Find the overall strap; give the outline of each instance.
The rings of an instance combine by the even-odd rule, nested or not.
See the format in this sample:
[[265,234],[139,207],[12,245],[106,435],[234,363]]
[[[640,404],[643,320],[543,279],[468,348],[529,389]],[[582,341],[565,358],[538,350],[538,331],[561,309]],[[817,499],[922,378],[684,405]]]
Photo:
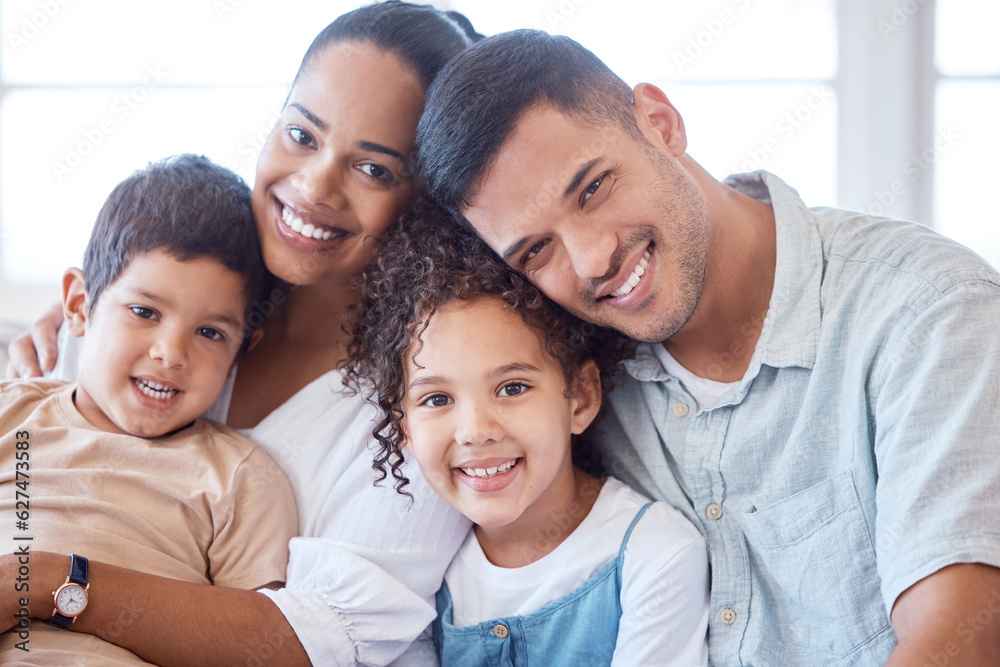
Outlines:
[[620,548],[617,560],[616,570],[617,588],[620,595],[622,585],[622,572],[626,547],[632,532],[638,522],[647,510],[653,503],[651,500],[641,507],[629,526],[623,538]]

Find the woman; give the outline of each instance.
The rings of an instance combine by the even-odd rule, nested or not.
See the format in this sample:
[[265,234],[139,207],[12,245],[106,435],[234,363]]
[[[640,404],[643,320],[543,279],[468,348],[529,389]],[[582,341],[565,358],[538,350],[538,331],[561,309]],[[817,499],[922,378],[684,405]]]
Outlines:
[[[252,202],[267,266],[285,284],[258,310],[267,317],[263,341],[245,357],[211,413],[261,443],[286,471],[297,495],[300,536],[292,540],[286,588],[265,593],[193,585],[154,577],[107,564],[91,563],[91,604],[72,629],[99,635],[158,664],[302,664],[387,663],[400,654],[433,618],[433,598],[448,562],[467,532],[468,523],[449,509],[424,483],[412,486],[412,507],[389,488],[372,486],[371,455],[367,448],[371,416],[359,397],[343,394],[339,366],[349,338],[340,321],[356,297],[351,283],[369,263],[374,243],[416,190],[410,163],[416,127],[427,86],[447,60],[478,37],[463,16],[391,0],[347,13],[328,26],[307,50],[280,118],[266,141],[258,162]],[[42,600],[66,578],[67,557],[33,552],[30,583],[37,592],[31,613],[46,618],[52,611]],[[6,556],[1,577],[17,570]]]

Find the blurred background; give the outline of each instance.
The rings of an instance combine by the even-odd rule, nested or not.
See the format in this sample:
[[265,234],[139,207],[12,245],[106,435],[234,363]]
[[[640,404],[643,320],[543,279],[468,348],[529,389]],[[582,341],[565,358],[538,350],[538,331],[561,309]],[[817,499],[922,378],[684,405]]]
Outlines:
[[[992,35],[1000,21],[1000,2],[993,0],[548,0],[437,0],[436,7],[462,11],[485,35],[526,26],[569,35],[591,49],[631,85],[648,80],[664,89],[686,121],[690,154],[716,177],[763,168],[781,175],[811,205],[832,205],[923,222],[964,243],[996,265],[1000,264],[1000,227],[989,203],[1000,153],[1000,49]],[[181,152],[198,152],[230,167],[252,182],[257,152],[278,113],[300,59],[313,37],[335,16],[359,5],[359,1],[273,0],[0,0],[0,324],[27,325],[59,298],[59,280],[65,267],[79,265],[90,227],[104,198],[118,181],[147,162]]]

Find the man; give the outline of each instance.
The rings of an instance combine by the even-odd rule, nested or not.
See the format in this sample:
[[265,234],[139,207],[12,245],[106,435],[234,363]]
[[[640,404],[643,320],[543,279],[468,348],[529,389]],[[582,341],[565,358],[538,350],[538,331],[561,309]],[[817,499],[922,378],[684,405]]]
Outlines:
[[423,168],[433,195],[474,229],[502,257],[573,314],[649,343],[624,365],[623,385],[609,395],[611,410],[601,425],[601,465],[651,496],[674,503],[707,535],[711,561],[710,661],[719,665],[935,664],[964,665],[1000,664],[1000,407],[1000,276],[974,254],[918,225],[825,208],[808,209],[789,186],[765,171],[717,182],[688,155],[683,121],[662,91],[646,83],[631,89],[572,39],[521,30],[489,38],[459,56],[440,74],[430,92],[418,136]]

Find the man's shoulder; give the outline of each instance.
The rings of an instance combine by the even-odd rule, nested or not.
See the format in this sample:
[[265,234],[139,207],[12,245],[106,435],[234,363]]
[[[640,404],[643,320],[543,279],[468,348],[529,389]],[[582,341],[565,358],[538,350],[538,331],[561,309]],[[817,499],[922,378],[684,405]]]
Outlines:
[[1000,287],[1000,276],[988,262],[966,247],[921,224],[838,209],[819,207],[812,210],[822,241],[826,273],[823,284],[838,280],[847,280],[856,285],[858,280],[866,278],[877,283],[872,287],[897,290],[906,284],[929,293],[943,293],[967,283],[985,283]]

